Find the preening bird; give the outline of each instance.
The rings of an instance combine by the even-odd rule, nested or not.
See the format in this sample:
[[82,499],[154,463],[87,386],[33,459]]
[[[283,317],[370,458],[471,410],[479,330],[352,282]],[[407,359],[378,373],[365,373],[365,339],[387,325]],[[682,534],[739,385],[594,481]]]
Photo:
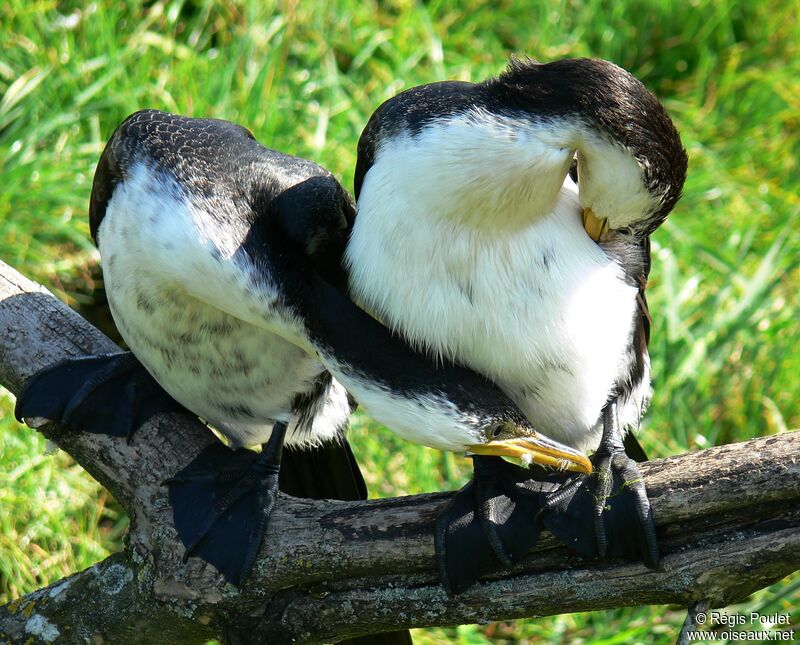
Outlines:
[[[543,502],[545,524],[568,544],[588,555],[629,555],[656,564],[658,552],[646,494],[637,466],[623,453],[624,429],[637,426],[650,396],[650,367],[647,348],[651,324],[644,293],[650,265],[649,235],[664,221],[681,194],[688,160],[675,127],[659,101],[630,73],[603,60],[577,59],[541,64],[528,60],[512,60],[504,72],[483,82],[441,82],[408,89],[379,106],[360,137],[355,182],[357,213],[345,254],[351,297],[422,352],[441,361],[456,361],[493,380],[513,399],[536,429],[579,450],[594,450],[597,475],[577,477]],[[437,544],[440,564],[452,590],[462,589],[475,577],[464,569],[473,559],[474,544],[458,537],[468,519],[493,528],[488,538],[497,561],[509,564],[524,553],[509,544],[523,527],[504,530],[502,516],[518,506],[513,489],[502,482],[512,468],[492,458],[477,456],[475,480],[440,522]],[[487,490],[508,489],[501,497],[484,494]]]
[[16,408],[17,417],[47,417],[79,430],[127,435],[154,413],[183,407],[217,427],[233,448],[264,444],[261,454],[214,444],[168,481],[176,526],[188,552],[206,559],[238,585],[253,565],[275,503],[283,444],[301,449],[333,446],[295,479],[325,477],[329,486],[295,480],[293,491],[315,490],[317,496],[336,496],[340,483],[346,495],[363,495],[363,482],[342,436],[351,413],[348,391],[375,418],[406,439],[440,449],[517,456],[532,462],[589,473],[592,465],[580,451],[558,444],[537,431],[508,396],[486,378],[450,362],[441,363],[414,351],[346,297],[342,258],[354,215],[352,200],[330,173],[314,163],[265,148],[244,128],[224,121],[188,118],[148,109],[130,116],[115,130],[97,166],[90,203],[90,227],[102,257],[105,286],[114,321],[132,353],[74,359],[39,372],[28,382]]

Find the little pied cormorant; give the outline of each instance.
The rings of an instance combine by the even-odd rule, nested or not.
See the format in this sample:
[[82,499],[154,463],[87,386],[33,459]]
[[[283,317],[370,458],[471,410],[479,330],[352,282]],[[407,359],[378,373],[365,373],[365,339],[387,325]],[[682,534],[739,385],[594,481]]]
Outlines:
[[[301,448],[340,441],[351,412],[348,391],[375,418],[406,439],[440,449],[517,456],[536,462],[589,473],[592,466],[583,454],[538,434],[510,398],[487,379],[452,363],[441,364],[414,352],[385,327],[355,306],[339,288],[347,284],[341,260],[354,214],[352,200],[331,174],[314,163],[264,148],[245,128],[219,120],[191,119],[148,109],[130,116],[115,130],[98,164],[90,204],[90,227],[102,256],[105,286],[116,326],[132,352],[70,360],[40,372],[28,382],[15,410],[18,418],[41,417],[62,422],[73,429],[127,435],[153,413],[184,407],[216,426],[234,448],[266,442],[262,455],[214,444],[168,481],[176,526],[187,551],[208,561],[238,585],[253,565],[276,498],[283,443]],[[349,451],[343,457],[347,471],[353,468]],[[361,479],[357,469],[344,477]]]
[[[649,235],[663,222],[681,195],[688,159],[674,125],[657,99],[632,74],[605,60],[576,59],[541,64],[528,60],[512,60],[503,74],[480,83],[440,82],[409,89],[380,105],[360,137],[355,182],[357,213],[345,255],[351,298],[420,350],[435,358],[459,362],[496,382],[517,404],[537,429],[578,449],[595,451],[596,475],[574,479],[545,503],[544,523],[568,545],[587,555],[629,555],[656,566],[658,553],[649,505],[638,469],[623,451],[623,430],[638,424],[650,396],[649,325],[645,288],[650,264]],[[440,521],[437,544],[440,567],[450,588],[457,591],[470,584],[481,567],[463,568],[475,548],[471,538],[460,538],[468,517],[494,529],[488,537],[496,556],[482,570],[514,562],[527,551],[512,544],[522,526],[493,521],[518,506],[511,484],[504,496],[474,495],[489,481],[502,488],[503,477],[518,478],[512,466],[493,458],[475,457],[475,478]],[[626,492],[608,500],[612,490]]]

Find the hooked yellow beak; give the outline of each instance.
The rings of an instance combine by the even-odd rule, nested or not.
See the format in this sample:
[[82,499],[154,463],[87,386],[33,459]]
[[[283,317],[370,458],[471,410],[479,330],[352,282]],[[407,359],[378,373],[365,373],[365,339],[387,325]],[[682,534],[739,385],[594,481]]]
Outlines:
[[491,441],[484,444],[478,444],[467,447],[471,453],[480,455],[503,456],[514,457],[520,459],[526,464],[535,463],[543,466],[588,474],[592,473],[592,465],[586,455],[581,452],[541,435],[537,435],[530,437],[521,437]]
[[589,236],[596,241],[600,241],[604,238],[608,231],[608,222],[606,218],[601,219],[596,216],[590,208],[584,208],[582,217],[584,228]]

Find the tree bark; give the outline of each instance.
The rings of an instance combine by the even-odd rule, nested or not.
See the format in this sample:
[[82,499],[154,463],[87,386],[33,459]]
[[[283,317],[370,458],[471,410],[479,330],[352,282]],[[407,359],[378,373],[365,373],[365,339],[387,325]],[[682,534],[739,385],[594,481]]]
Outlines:
[[[523,562],[510,571],[490,576],[462,595],[450,599],[439,584],[434,560],[433,521],[451,494],[435,494],[362,502],[310,501],[281,496],[252,576],[242,590],[227,584],[212,567],[193,557],[182,564],[183,548],[177,538],[162,480],[187,464],[214,438],[198,420],[184,414],[161,415],[141,428],[130,443],[110,436],[69,433],[54,425],[34,420],[37,429],[67,452],[117,497],[132,519],[125,552],[0,608],[0,639],[77,642],[200,643],[216,637],[231,642],[321,642],[401,628],[483,622],[634,605],[672,603],[687,606],[702,599],[712,608],[735,602],[800,568],[800,433],[787,433],[642,464],[664,559],[658,571],[634,563],[586,561],[570,553],[547,534]],[[42,288],[0,262],[0,382],[15,394],[32,373],[65,357],[118,351],[112,342]]]

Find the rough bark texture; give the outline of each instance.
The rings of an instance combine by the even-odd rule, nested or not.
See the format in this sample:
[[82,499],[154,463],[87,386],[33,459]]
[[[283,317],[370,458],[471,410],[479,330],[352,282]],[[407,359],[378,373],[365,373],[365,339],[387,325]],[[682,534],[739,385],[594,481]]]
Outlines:
[[[65,450],[116,496],[132,518],[126,552],[0,608],[0,639],[74,642],[201,643],[213,637],[233,642],[320,642],[404,627],[462,624],[633,605],[667,603],[687,605],[702,599],[712,608],[732,603],[800,568],[800,433],[789,433],[642,464],[664,556],[660,570],[649,570],[640,564],[584,561],[566,551],[547,535],[515,570],[490,577],[461,596],[449,599],[438,582],[434,561],[433,520],[450,496],[439,494],[363,502],[312,501],[281,497],[252,578],[242,591],[226,584],[213,568],[193,558],[184,566],[162,480],[188,463],[213,437],[197,420],[184,415],[164,415],[140,429],[131,443],[106,436],[65,433],[53,424],[38,429]],[[33,372],[68,356],[115,351],[110,341],[43,289],[0,262],[0,383],[16,394]]]

